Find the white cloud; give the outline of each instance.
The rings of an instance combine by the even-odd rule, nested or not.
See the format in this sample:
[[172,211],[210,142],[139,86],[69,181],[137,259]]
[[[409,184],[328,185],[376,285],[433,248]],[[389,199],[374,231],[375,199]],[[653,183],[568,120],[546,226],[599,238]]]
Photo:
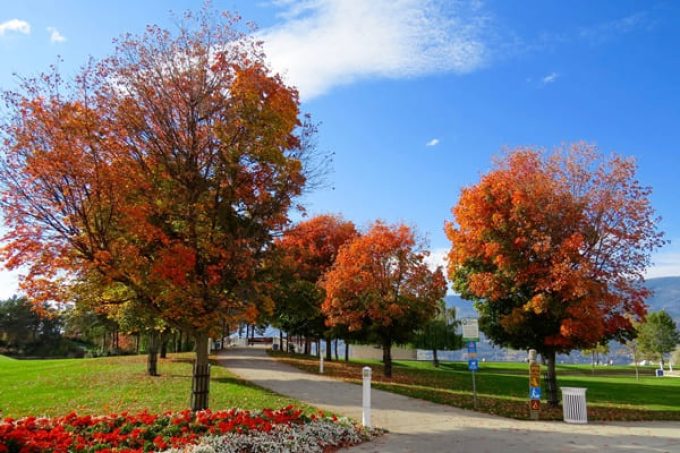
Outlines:
[[437,248],[430,251],[430,255],[425,258],[425,262],[431,270],[435,270],[439,266],[441,266],[444,272],[447,272],[448,257],[449,249],[445,248]]
[[646,278],[652,278],[674,276],[680,276],[680,239],[672,241],[670,245],[666,246],[664,250],[656,254],[652,258],[652,265],[646,273]]
[[5,35],[5,33],[10,32],[15,32],[25,34],[30,34],[31,30],[31,26],[28,22],[18,19],[12,19],[7,21],[0,23],[0,37]]
[[427,142],[425,146],[429,147],[433,147],[438,145],[440,142],[440,140],[436,138],[434,138]]
[[[451,249],[445,248],[437,248],[430,251],[430,255],[424,259],[430,270],[434,271],[441,266],[442,270],[447,278],[447,283],[448,281],[448,272],[447,268],[448,262],[448,255]],[[447,284],[447,295],[457,294],[453,290],[450,283]]]
[[260,32],[258,37],[264,41],[265,50],[274,69],[283,74],[287,81],[299,89],[303,99],[310,99],[323,94],[337,86],[372,77],[393,78],[413,77],[442,72],[465,73],[478,69],[485,63],[487,52],[482,36],[488,22],[476,1],[451,2],[444,0],[304,0],[299,2],[283,1],[275,2],[282,10],[283,23]]
[[66,41],[66,38],[54,27],[48,26],[47,30],[50,34],[50,42],[55,43],[61,43]]
[[19,293],[18,278],[20,272],[18,270],[12,271],[5,270],[4,267],[0,267],[0,300],[4,300],[10,298],[10,297]]
[[553,83],[559,78],[559,74],[555,72],[551,72],[551,73],[541,78],[541,81],[543,85],[545,85]]

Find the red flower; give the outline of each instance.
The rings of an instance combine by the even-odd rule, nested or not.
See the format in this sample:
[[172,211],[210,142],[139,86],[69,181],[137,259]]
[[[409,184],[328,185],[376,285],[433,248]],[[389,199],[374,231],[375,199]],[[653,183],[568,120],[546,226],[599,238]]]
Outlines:
[[218,433],[256,431],[269,432],[276,425],[305,422],[301,411],[289,406],[280,410],[265,409],[259,413],[236,409],[217,411],[203,411],[195,413],[188,410],[176,413],[167,413],[160,415],[151,414],[146,411],[133,415],[126,412],[97,417],[89,416],[79,416],[74,413],[52,419],[31,417],[18,420],[7,418],[0,422],[0,453],[17,450],[23,453],[53,452],[58,453],[105,447],[102,451],[121,452],[142,452],[148,435],[153,437],[153,444],[156,449],[164,449],[170,447],[181,447],[198,442],[202,436],[208,433]]

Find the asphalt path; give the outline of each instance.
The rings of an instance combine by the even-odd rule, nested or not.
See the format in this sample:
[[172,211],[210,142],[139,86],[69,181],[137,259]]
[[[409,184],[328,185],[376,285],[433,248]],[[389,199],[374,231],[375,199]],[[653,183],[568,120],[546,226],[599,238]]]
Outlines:
[[[585,425],[576,425],[559,422],[534,422],[509,419],[428,402],[374,389],[372,393],[372,425],[387,429],[389,433],[379,439],[348,449],[353,452],[416,452],[420,453],[453,452],[483,453],[488,452],[517,453],[540,452],[618,452],[625,453],[652,452],[680,453],[680,422],[644,422],[592,423]],[[344,382],[321,375],[306,373],[272,358],[261,348],[242,348],[223,351],[218,356],[218,363],[244,379],[280,394],[288,396],[324,410],[361,420],[361,386]]]

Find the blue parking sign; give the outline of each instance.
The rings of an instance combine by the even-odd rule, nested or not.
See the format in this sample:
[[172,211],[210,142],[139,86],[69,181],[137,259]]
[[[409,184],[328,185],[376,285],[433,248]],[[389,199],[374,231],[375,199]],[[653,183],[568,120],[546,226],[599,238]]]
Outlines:
[[530,399],[533,400],[540,400],[541,398],[541,387],[530,387]]
[[479,368],[477,359],[471,359],[469,360],[468,361],[468,367],[470,371],[477,371]]
[[469,342],[467,342],[467,350],[469,353],[472,352],[477,352],[476,343],[477,342],[471,341]]

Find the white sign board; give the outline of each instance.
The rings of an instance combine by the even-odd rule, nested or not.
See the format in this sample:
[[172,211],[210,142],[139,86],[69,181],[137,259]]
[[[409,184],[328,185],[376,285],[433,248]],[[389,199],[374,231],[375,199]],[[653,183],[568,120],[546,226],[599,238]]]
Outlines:
[[479,341],[479,333],[478,320],[475,318],[464,318],[461,320],[463,341],[469,342],[470,341]]

